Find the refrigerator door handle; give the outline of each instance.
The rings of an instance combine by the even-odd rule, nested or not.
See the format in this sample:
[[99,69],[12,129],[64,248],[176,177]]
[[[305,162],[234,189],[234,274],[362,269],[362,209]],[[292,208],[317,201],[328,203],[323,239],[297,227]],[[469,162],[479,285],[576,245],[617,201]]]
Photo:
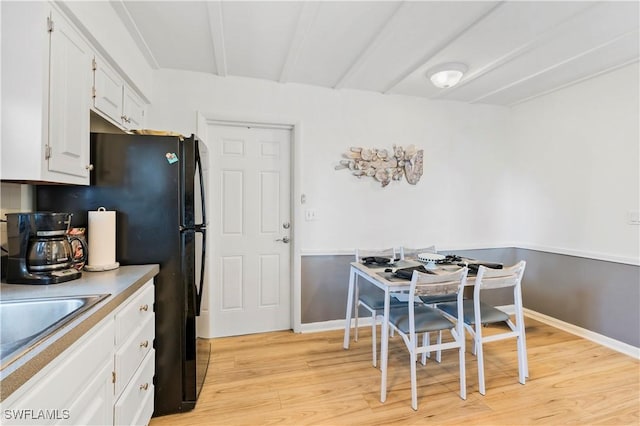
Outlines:
[[194,287],[195,307],[196,308],[195,315],[200,316],[201,309],[201,305],[203,290],[205,273],[206,259],[206,228],[202,227],[199,227],[194,230],[202,234],[202,247],[200,269],[200,283],[194,283]]
[[199,179],[200,194],[202,217],[202,221],[201,226],[207,226],[206,213],[206,195],[204,177],[201,159],[199,149],[196,149],[195,155],[196,165],[196,170],[198,171]]

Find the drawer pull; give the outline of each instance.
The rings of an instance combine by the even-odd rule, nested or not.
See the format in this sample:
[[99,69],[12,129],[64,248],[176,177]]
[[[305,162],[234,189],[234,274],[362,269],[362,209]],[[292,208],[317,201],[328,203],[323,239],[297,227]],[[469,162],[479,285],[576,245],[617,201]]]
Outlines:
[[150,341],[146,340],[145,341],[140,343],[140,348],[147,348],[149,344],[149,342]]
[[141,305],[139,309],[141,311],[146,311],[144,312],[148,311],[148,304],[143,304],[145,305]]
[[143,383],[145,384],[141,384],[139,387],[140,390],[146,390],[144,391],[148,390],[149,384],[147,383]]

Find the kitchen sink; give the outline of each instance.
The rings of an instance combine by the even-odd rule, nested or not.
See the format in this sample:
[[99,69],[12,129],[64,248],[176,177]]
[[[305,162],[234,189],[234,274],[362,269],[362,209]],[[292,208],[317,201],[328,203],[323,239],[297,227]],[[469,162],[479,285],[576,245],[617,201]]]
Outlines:
[[110,295],[108,294],[21,299],[0,301],[0,370],[1,370],[44,341],[63,326]]

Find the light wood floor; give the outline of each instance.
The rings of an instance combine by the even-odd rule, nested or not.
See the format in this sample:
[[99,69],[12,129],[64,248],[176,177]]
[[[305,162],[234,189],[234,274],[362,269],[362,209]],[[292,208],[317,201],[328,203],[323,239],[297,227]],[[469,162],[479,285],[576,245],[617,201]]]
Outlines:
[[486,425],[547,424],[571,424],[640,425],[640,361],[531,319],[526,319],[530,377],[525,386],[518,383],[515,340],[495,342],[485,346],[487,395],[482,397],[477,390],[476,358],[468,352],[466,359],[468,396],[465,402],[459,398],[457,355],[455,351],[444,352],[441,365],[428,360],[426,367],[418,364],[418,412],[412,411],[410,404],[410,383],[408,354],[400,337],[391,338],[390,346],[388,399],[384,404],[379,401],[380,372],[371,365],[370,327],[362,327],[359,342],[352,342],[349,351],[342,348],[342,331],[296,334],[289,332],[277,332],[212,340],[213,353],[204,387],[195,410],[182,414],[153,418],[150,425],[261,425],[276,424],[309,425],[472,424]]

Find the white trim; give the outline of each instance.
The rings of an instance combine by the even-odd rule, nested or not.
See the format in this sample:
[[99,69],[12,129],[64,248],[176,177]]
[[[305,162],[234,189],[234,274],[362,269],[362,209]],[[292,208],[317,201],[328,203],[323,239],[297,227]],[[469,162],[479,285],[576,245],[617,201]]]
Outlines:
[[[541,322],[558,329],[588,340],[639,360],[640,358],[640,348],[625,343],[557,319],[526,308],[524,308],[524,313],[527,317]],[[344,329],[345,320],[331,320],[329,321],[302,324],[300,332],[307,333],[329,331]],[[496,307],[511,315],[514,313],[514,305],[505,305]],[[361,318],[359,321],[360,326],[371,326],[371,318]],[[352,328],[354,325],[354,320],[352,320]]]
[[[525,243],[512,243],[505,242],[494,244],[479,244],[448,246],[435,244],[439,252],[466,250],[497,249],[507,249],[511,248],[538,251],[554,254],[566,255],[583,258],[631,265],[640,266],[640,258],[635,258],[627,256],[612,255],[604,253],[549,246],[545,246]],[[300,256],[332,255],[352,255],[355,249],[300,249]]]
[[[320,332],[338,330],[344,330],[345,326],[345,322],[344,318],[339,320],[333,320],[318,322],[302,324],[299,332],[304,333]],[[359,327],[371,327],[371,317],[362,317],[358,319]],[[355,319],[352,319],[352,328],[355,327]]]
[[[440,253],[448,251],[491,249],[502,249],[515,248],[512,243],[483,244],[476,244],[452,246],[440,245],[434,243]],[[312,256],[325,255],[329,256],[340,255],[353,255],[355,251],[355,248],[349,249],[344,249],[330,248],[328,249],[301,249],[300,254],[303,256]]]
[[590,251],[567,248],[540,245],[525,243],[520,243],[514,246],[516,248],[539,251],[585,258],[626,264],[640,266],[640,258],[637,258]]
[[534,311],[526,308],[523,309],[526,316],[577,336],[591,341],[637,359],[640,359],[640,348],[619,341],[580,327]]

